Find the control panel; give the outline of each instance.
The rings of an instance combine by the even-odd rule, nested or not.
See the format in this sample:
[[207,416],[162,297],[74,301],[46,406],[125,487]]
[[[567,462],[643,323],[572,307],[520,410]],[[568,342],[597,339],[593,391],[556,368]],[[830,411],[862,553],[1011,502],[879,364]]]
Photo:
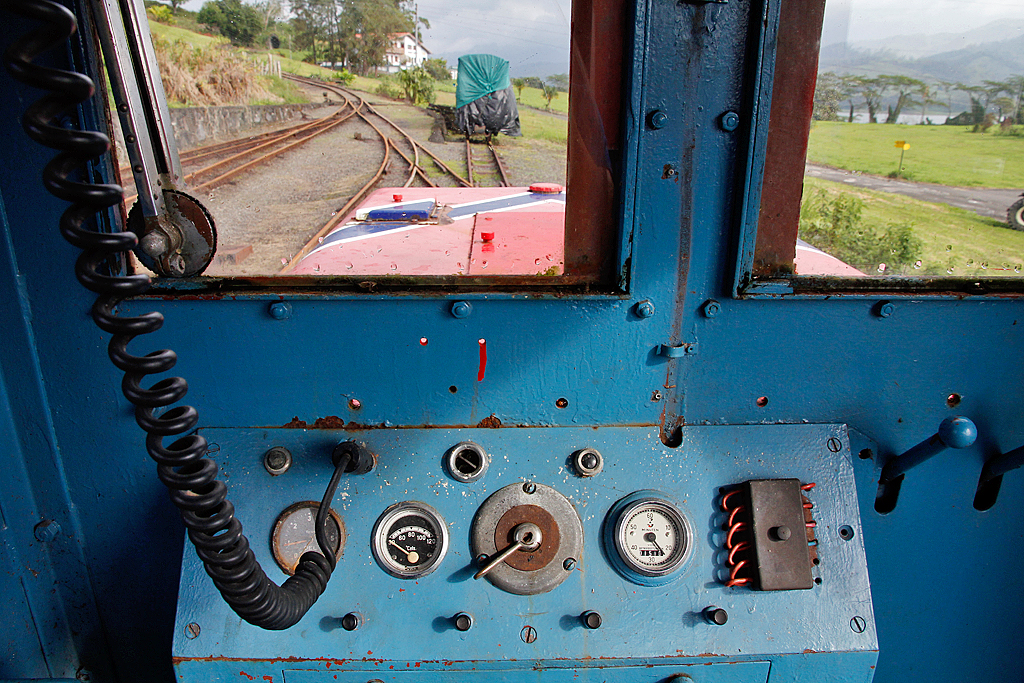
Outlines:
[[241,621],[220,598],[189,543],[184,549],[173,658],[181,681],[239,680],[239,671],[253,679],[294,682],[436,680],[436,676],[484,680],[518,667],[549,679],[663,681],[679,676],[708,681],[764,681],[791,668],[870,674],[878,651],[848,440],[843,425],[687,426],[677,447],[664,445],[656,428],[538,428],[386,430],[204,429],[254,551],[270,577],[279,583],[288,577],[303,552],[319,550],[313,527],[319,501],[332,474],[331,451],[340,441],[356,441],[374,454],[377,463],[369,474],[342,478],[328,517],[327,540],[339,561],[324,595],[290,631],[267,632]]

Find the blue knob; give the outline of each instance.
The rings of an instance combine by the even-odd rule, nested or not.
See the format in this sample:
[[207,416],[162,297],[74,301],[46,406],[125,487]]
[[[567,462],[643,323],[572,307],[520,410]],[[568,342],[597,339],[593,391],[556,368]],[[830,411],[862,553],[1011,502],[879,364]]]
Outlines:
[[968,447],[976,441],[978,435],[976,425],[969,418],[959,416],[955,417],[948,417],[942,421],[937,434],[940,440],[949,448],[960,449]]

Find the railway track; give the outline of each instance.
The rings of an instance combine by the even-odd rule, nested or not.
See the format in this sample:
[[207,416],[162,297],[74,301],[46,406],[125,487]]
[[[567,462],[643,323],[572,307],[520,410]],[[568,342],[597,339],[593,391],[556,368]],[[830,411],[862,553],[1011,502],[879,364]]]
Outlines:
[[468,135],[465,141],[468,179],[474,187],[506,187],[510,186],[504,165],[489,139],[483,142],[473,142]]

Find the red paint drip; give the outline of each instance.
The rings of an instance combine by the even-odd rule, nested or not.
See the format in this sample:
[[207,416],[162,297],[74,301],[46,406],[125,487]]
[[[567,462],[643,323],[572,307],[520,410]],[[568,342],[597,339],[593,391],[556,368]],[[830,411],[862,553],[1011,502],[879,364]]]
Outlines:
[[479,339],[479,360],[478,381],[483,381],[484,379],[487,361],[486,341],[483,339]]

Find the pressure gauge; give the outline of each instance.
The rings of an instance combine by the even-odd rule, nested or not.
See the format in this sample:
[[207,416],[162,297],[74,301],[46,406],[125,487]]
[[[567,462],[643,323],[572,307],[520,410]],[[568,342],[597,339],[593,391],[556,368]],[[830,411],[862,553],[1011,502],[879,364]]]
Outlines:
[[662,494],[652,491],[638,491],[619,501],[611,510],[605,523],[605,541],[607,553],[617,571],[630,581],[643,585],[658,585],[673,580],[690,557],[693,545],[693,530],[686,516]]
[[374,557],[383,570],[395,577],[405,579],[416,579],[428,575],[437,568],[447,551],[449,539],[446,523],[437,511],[424,503],[409,501],[395,504],[385,510],[374,525],[371,546]]
[[[313,501],[302,501],[289,506],[278,516],[272,532],[271,545],[274,559],[284,572],[290,575],[294,574],[300,559],[304,553],[310,551],[320,553],[320,548],[315,536],[315,519],[320,503]],[[339,560],[346,540],[345,529],[337,513],[331,508],[326,523],[328,544],[335,549],[335,557]]]

